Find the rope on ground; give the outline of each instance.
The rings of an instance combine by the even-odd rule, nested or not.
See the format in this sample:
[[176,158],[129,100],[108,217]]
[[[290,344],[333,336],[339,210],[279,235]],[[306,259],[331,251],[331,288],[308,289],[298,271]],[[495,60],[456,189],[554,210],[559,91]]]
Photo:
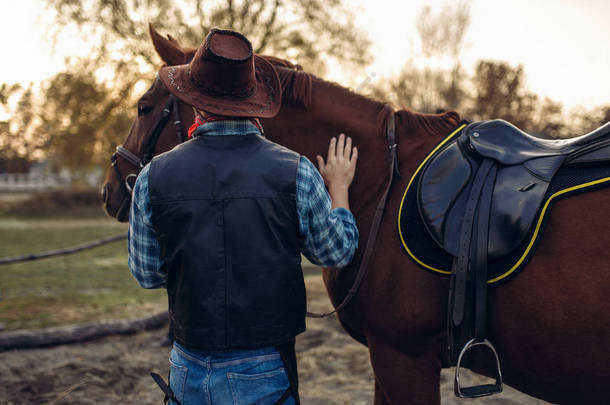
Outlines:
[[79,245],[73,247],[43,252],[35,254],[29,254],[20,256],[0,258],[0,265],[26,261],[30,261],[75,253],[100,246],[118,241],[127,238],[127,233],[123,233],[121,234],[99,239]]
[[124,320],[105,320],[82,324],[48,328],[39,330],[21,330],[0,332],[0,351],[18,348],[22,349],[27,348],[41,347],[80,342],[91,340],[111,335],[122,334],[131,334],[143,330],[147,330],[159,328],[168,323],[168,314],[166,311],[157,314],[140,318]]

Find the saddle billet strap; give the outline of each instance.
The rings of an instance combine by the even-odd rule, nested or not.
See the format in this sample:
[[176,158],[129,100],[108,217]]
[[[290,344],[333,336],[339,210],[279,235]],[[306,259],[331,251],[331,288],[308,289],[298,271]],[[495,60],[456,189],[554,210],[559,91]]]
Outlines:
[[350,302],[357,292],[366,272],[372,253],[383,215],[389,194],[395,175],[400,175],[398,168],[397,146],[395,142],[395,124],[394,113],[392,109],[392,113],[388,117],[387,130],[386,134],[389,145],[390,162],[389,169],[390,177],[383,194],[376,208],[362,260],[357,272],[356,277],[352,286],[343,300],[334,310],[326,313],[319,314],[307,312],[306,316],[312,318],[322,318],[327,317],[337,312],[345,307]]
[[[455,267],[451,278],[456,282],[451,286],[456,289],[450,291],[448,326],[449,353],[451,358],[451,363],[456,365],[454,388],[455,396],[462,398],[473,398],[496,394],[502,391],[502,376],[498,355],[492,344],[486,338],[487,290],[488,239],[492,199],[499,164],[493,159],[487,158],[480,163],[468,195],[466,213],[462,221],[459,258],[467,257],[467,267]],[[486,384],[464,387],[460,381],[459,374],[461,367],[467,367],[468,362],[464,355],[474,347],[487,347],[495,357],[497,370],[495,384]],[[461,282],[464,286],[463,297],[457,294]],[[453,325],[449,320],[452,314],[451,309],[453,304]],[[461,309],[461,319],[455,317]],[[466,304],[469,311],[463,313]]]
[[[452,275],[455,279],[453,287],[453,294],[450,294],[450,305],[453,309],[450,315],[455,326],[461,325],[464,317],[466,285],[471,247],[473,228],[477,206],[479,203],[481,193],[489,172],[494,163],[492,159],[485,159],[481,164],[474,178],[469,195],[461,227],[460,242],[458,255],[454,263],[454,270]],[[486,248],[484,253],[487,254]]]
[[155,382],[165,394],[164,401],[166,405],[169,399],[170,399],[175,402],[179,405],[181,405],[181,404],[176,398],[172,390],[159,374],[150,372],[150,374],[153,379]]
[[473,272],[474,274],[474,281],[473,285],[474,291],[475,314],[474,321],[474,337],[478,339],[484,339],[486,334],[487,302],[487,274],[488,252],[488,241],[491,210],[493,192],[497,171],[497,166],[495,163],[491,168],[488,174],[480,196],[476,226],[476,252]]
[[[497,163],[491,159],[485,159],[481,163],[475,175],[469,194],[460,234],[460,250],[458,256],[455,260],[450,285],[448,323],[448,345],[452,363],[454,363],[460,350],[465,343],[473,338],[480,340],[485,339],[487,310],[487,273],[489,225],[493,193],[497,172]],[[470,314],[470,308],[474,308],[474,313]]]

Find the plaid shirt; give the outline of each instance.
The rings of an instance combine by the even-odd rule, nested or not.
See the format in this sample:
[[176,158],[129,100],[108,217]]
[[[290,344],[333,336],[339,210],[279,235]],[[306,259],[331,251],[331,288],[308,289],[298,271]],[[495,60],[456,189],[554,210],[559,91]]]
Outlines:
[[[341,208],[331,209],[331,201],[320,174],[313,164],[305,157],[301,155],[297,171],[296,182],[296,203],[299,220],[300,242],[302,252],[312,263],[326,267],[345,267],[352,259],[358,244],[358,232],[353,215],[347,209]],[[129,220],[128,245],[128,262],[131,272],[143,288],[157,288],[164,287],[166,282],[166,273],[162,270],[163,262],[161,251],[152,222],[152,208],[149,197],[148,182],[149,164],[142,169],[134,187]],[[204,123],[196,129],[195,135],[228,135],[262,133],[250,120],[224,120]]]

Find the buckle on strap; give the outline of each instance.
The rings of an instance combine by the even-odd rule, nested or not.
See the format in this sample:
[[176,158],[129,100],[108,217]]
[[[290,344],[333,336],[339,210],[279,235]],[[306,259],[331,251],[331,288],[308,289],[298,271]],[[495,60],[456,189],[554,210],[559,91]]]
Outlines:
[[[499,358],[493,345],[486,339],[480,340],[472,339],[466,343],[458,358],[456,368],[454,384],[454,392],[457,397],[462,398],[476,398],[496,394],[502,392],[503,388],[502,383],[502,376],[500,366]],[[496,362],[496,369],[497,371],[495,384],[486,384],[468,387],[462,387],[460,384],[460,368],[463,357],[468,350],[477,346],[481,346],[488,347],[494,355]]]

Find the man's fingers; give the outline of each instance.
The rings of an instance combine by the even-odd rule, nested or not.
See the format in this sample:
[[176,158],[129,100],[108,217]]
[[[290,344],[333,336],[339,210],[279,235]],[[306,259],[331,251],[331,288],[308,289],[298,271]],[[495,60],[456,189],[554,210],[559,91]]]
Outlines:
[[317,155],[316,158],[318,163],[318,167],[320,172],[323,172],[325,167],[325,163],[323,157],[322,157],[319,155]]
[[352,153],[350,163],[350,168],[351,168],[355,169],[358,156],[358,151],[356,147],[354,147],[352,151]]
[[336,138],[334,137],[332,137],[329,144],[328,155],[327,161],[328,159],[329,161],[335,157],[336,153]]
[[343,156],[348,162],[350,160],[350,156],[352,149],[352,141],[351,137],[347,137],[345,144],[345,148],[343,152],[342,150]]
[[337,158],[343,157],[344,153],[344,146],[345,136],[342,132],[339,136],[339,138],[337,144],[337,149],[336,154]]

